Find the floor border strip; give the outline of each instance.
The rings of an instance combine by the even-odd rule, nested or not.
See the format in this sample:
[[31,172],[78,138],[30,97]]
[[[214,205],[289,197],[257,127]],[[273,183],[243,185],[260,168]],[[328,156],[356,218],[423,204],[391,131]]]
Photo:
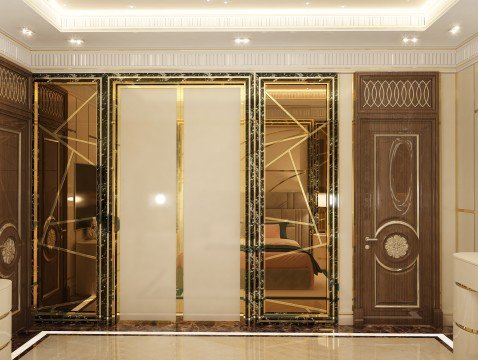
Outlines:
[[317,333],[298,333],[276,332],[173,332],[151,331],[62,331],[51,330],[47,331],[42,331],[17,349],[12,354],[12,359],[16,359],[26,354],[33,347],[46,337],[50,335],[88,335],[92,336],[96,335],[119,336],[210,336],[233,337],[357,337],[406,338],[434,338],[440,341],[451,349],[453,349],[453,341],[444,334],[436,333],[343,333],[335,333],[331,332]]

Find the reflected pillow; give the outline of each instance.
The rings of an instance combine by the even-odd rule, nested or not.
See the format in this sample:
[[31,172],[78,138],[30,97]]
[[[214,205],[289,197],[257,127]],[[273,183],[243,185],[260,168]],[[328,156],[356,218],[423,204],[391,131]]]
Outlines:
[[286,231],[288,224],[287,222],[282,222],[278,223],[269,223],[265,224],[265,228],[264,232],[266,238],[278,238],[287,239],[287,233]]

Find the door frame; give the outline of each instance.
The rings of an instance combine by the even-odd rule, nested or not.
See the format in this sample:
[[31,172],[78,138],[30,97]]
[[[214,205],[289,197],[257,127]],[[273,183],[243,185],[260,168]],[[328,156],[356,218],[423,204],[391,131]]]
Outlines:
[[[360,142],[362,127],[361,119],[402,119],[410,122],[414,119],[422,121],[427,119],[434,122],[435,131],[432,140],[433,147],[432,152],[432,165],[434,176],[433,180],[435,190],[432,195],[433,224],[432,229],[434,233],[435,244],[432,255],[432,266],[433,270],[432,279],[433,308],[432,323],[422,325],[431,325],[437,328],[441,328],[443,315],[441,310],[440,279],[440,251],[441,245],[440,232],[439,169],[439,74],[435,72],[362,72],[354,74],[354,107],[353,130],[354,186],[354,227],[353,231],[354,263],[354,292],[353,315],[354,325],[358,326],[367,325],[364,310],[363,275],[361,261],[363,251],[362,249],[361,228],[360,224],[361,216],[362,187],[359,181],[361,173],[360,160]],[[419,81],[426,77],[432,80],[430,95],[430,107],[418,110],[412,106],[404,106],[396,108],[383,106],[383,103],[376,107],[369,110],[363,110],[364,95],[361,85],[363,77],[399,81],[401,77],[409,78],[414,77]],[[390,324],[390,321],[386,321],[382,324]],[[381,323],[375,320],[374,324]]]

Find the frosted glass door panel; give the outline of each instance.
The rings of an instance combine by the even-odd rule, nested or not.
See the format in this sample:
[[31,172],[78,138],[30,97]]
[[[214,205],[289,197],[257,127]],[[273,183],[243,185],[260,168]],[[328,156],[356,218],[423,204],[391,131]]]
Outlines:
[[184,262],[184,320],[239,320],[240,314],[240,132],[241,110],[241,89],[224,87],[208,88],[184,88],[184,91]]
[[120,198],[119,209],[121,224],[119,250],[119,312],[121,320],[163,320],[174,321],[176,317],[176,160],[176,132],[177,123],[176,104],[177,92],[176,88],[121,88],[119,97],[120,181]]

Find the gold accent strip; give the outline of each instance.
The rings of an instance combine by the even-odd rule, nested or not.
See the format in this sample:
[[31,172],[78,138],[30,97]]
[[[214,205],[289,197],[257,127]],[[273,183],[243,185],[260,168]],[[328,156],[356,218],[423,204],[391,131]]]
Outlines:
[[456,326],[465,331],[472,334],[477,335],[478,335],[478,330],[470,328],[460,324],[455,321]]
[[294,149],[305,141],[311,137],[316,133],[321,130],[328,125],[325,123],[311,133],[306,137],[294,144],[293,146],[286,150],[275,158],[275,159],[272,160],[267,164],[265,166],[266,169],[268,167],[275,162],[283,156]]
[[59,130],[69,122],[72,118],[76,116],[78,112],[82,110],[84,106],[86,106],[97,94],[97,92],[96,92],[92,95],[79,107],[65,120],[65,122],[60,125],[54,132],[55,136],[57,134]]
[[309,312],[314,311],[321,313],[327,313],[327,311],[319,308],[315,307],[308,306],[295,303],[288,302],[270,299],[265,299],[266,302],[277,303],[275,304],[283,305],[300,308],[304,309]]
[[268,142],[265,145],[265,147],[267,147],[274,144],[279,143],[285,142],[296,139],[302,139],[308,136],[306,135],[308,134],[303,134],[305,135],[300,135],[288,137],[279,140]]
[[11,342],[12,341],[8,341],[7,343],[0,348],[0,352],[1,351],[7,347]]
[[76,142],[88,144],[93,146],[97,146],[97,143],[79,139],[72,137],[61,135],[56,135],[60,138]]
[[[176,146],[177,154],[177,174],[176,213],[176,241],[177,245],[176,252],[176,322],[179,322],[183,320],[184,296],[184,264],[183,267],[183,271],[179,271],[181,266],[179,255],[184,251],[184,237],[183,214],[183,195],[184,185],[183,162],[183,149],[184,127],[184,90],[183,86],[177,86],[177,105],[177,142]],[[181,293],[179,293],[179,289],[181,289]]]
[[38,101],[39,97],[38,91],[39,85],[36,81],[34,84],[34,111],[33,146],[33,277],[33,292],[33,308],[35,309],[37,306],[38,278],[38,207],[38,178],[39,180],[38,156],[39,151],[38,142],[39,109]]
[[275,99],[267,92],[269,91],[265,91],[265,93],[280,109],[284,111],[284,113],[292,119],[306,134],[309,134],[309,131],[291,114]]
[[88,162],[88,164],[95,166],[97,165],[95,164],[79,152],[62,140],[58,137],[58,135],[51,132],[46,128],[41,125],[39,125],[40,128],[55,139],[56,140],[66,147],[71,151],[80,157],[84,160]]
[[60,251],[65,252],[69,254],[75,255],[91,259],[96,260],[96,256],[85,254],[71,250],[59,247],[47,245],[42,243],[39,244],[39,246],[46,247],[46,248]]
[[475,210],[470,209],[458,208],[455,210],[459,213],[463,213],[474,214],[475,212]]
[[283,222],[295,224],[309,226],[313,226],[313,224],[304,222],[290,220],[277,218],[269,217],[265,217],[265,221],[266,220],[277,222]]
[[10,313],[11,315],[11,313],[9,310],[8,312],[0,316],[0,321],[7,317]]
[[462,284],[458,282],[455,282],[455,286],[456,285],[459,287],[472,292],[478,293],[478,290],[475,290]]

